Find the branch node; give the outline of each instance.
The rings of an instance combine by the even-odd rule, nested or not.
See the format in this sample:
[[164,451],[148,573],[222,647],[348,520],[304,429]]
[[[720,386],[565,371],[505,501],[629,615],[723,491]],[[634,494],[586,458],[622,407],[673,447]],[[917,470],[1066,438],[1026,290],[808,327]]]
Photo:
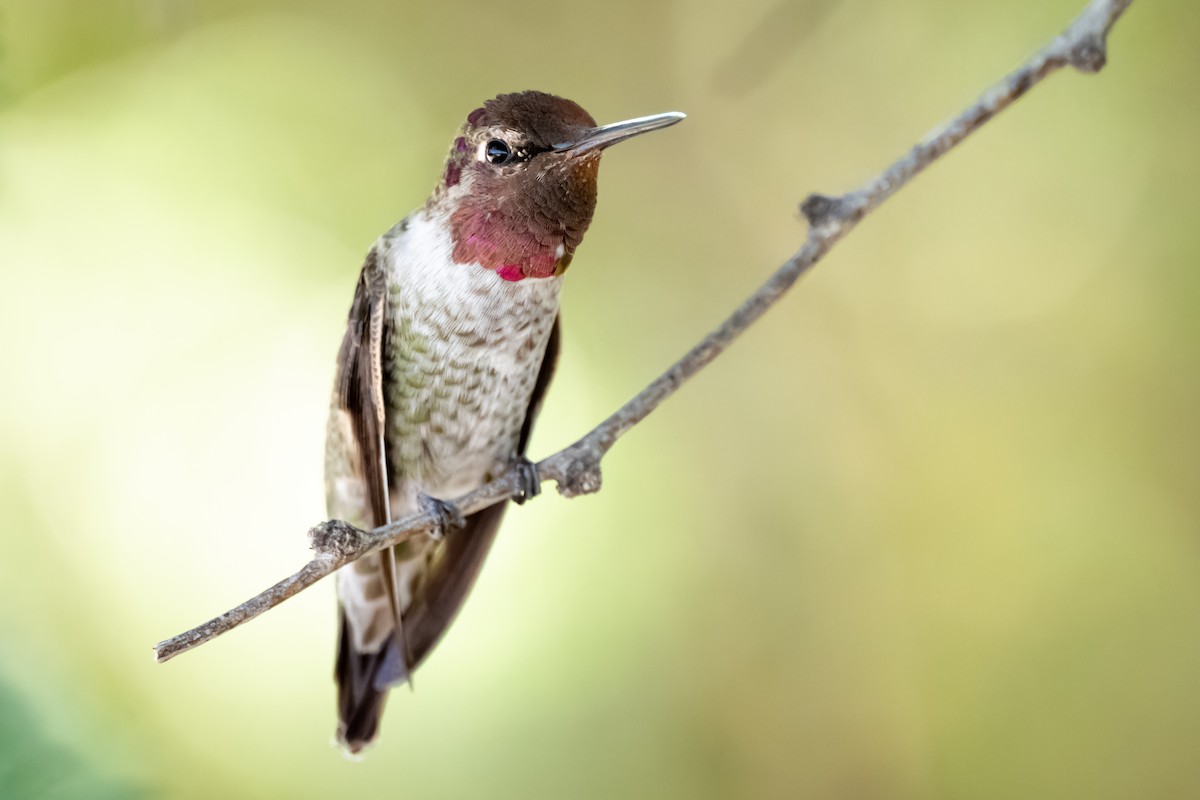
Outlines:
[[310,548],[321,555],[339,559],[348,558],[360,552],[367,538],[366,532],[341,520],[329,520],[309,529]]
[[1069,61],[1074,68],[1083,73],[1092,74],[1099,72],[1106,64],[1107,57],[1105,40],[1100,34],[1083,38],[1072,47],[1069,53]]
[[832,197],[815,193],[810,195],[800,204],[800,211],[812,228],[818,228],[842,218],[845,212],[845,203],[843,197]]
[[602,479],[600,463],[603,453],[598,448],[584,445],[577,445],[562,453],[565,463],[557,472],[557,490],[563,496],[569,498],[600,491]]

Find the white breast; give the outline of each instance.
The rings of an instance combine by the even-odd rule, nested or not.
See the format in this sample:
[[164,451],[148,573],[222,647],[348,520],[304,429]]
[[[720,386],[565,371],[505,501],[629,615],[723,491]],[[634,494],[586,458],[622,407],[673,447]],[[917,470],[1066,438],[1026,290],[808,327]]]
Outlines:
[[419,210],[383,237],[378,246],[389,275],[389,302],[393,334],[387,345],[388,403],[387,447],[398,478],[392,516],[406,512],[416,490],[447,499],[474,489],[514,453],[558,308],[560,277],[509,282],[477,264],[454,264],[448,223]]

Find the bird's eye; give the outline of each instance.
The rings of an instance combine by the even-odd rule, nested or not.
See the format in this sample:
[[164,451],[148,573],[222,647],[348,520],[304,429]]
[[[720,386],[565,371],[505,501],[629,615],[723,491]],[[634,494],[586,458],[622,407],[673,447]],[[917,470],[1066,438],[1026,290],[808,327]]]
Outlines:
[[497,139],[493,139],[486,144],[485,151],[485,156],[488,162],[492,164],[501,165],[506,163],[510,160],[511,154],[511,148],[504,142]]

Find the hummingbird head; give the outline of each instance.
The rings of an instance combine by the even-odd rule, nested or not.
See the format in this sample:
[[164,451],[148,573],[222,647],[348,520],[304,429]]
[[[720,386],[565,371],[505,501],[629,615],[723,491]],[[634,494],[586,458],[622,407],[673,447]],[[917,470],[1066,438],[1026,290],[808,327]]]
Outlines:
[[448,216],[456,263],[478,264],[510,281],[561,275],[566,269],[591,220],[597,197],[596,181],[600,156],[606,147],[639,134],[671,125],[684,118],[684,114],[673,112],[601,126],[577,103],[547,93],[527,91],[498,96],[471,112],[452,146],[442,181],[430,201],[430,210]]

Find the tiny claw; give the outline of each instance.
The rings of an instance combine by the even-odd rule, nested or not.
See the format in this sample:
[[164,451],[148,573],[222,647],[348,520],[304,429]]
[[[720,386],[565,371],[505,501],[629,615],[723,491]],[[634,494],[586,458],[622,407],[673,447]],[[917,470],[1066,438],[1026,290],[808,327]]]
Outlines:
[[465,519],[456,505],[450,502],[438,499],[425,494],[419,494],[418,499],[422,512],[431,515],[434,520],[434,526],[428,533],[434,539],[440,541],[447,531],[465,527]]
[[510,460],[510,468],[516,471],[516,478],[518,487],[513,493],[512,498],[515,503],[522,505],[527,500],[540,494],[541,478],[537,464],[531,461],[523,455],[518,454]]

